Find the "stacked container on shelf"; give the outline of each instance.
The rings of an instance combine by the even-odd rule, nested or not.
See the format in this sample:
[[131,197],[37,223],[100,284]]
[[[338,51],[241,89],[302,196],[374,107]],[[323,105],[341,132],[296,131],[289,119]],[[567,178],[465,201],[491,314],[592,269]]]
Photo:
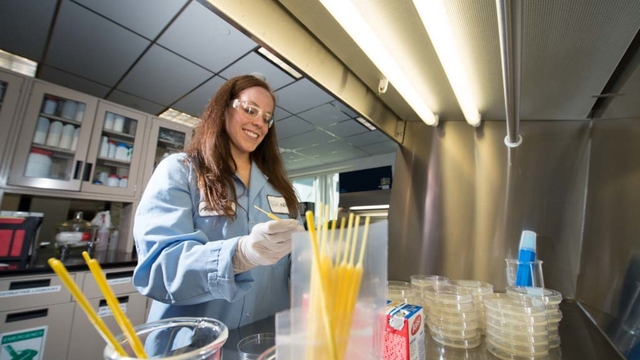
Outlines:
[[440,285],[432,285],[425,288],[426,301],[429,308],[429,312],[427,323],[432,338],[437,342],[448,347],[463,349],[470,349],[479,346],[481,341],[481,335],[479,329],[479,319],[476,311],[473,294],[466,288],[454,285],[446,284]]
[[493,293],[493,285],[491,284],[474,280],[451,280],[450,284],[458,286],[465,288],[469,290],[473,296],[475,305],[479,320],[479,330],[481,334],[485,334],[485,319],[484,306],[482,300],[484,295]]
[[562,294],[555,290],[543,288],[510,286],[506,288],[506,293],[514,295],[518,297],[523,295],[530,297],[535,301],[538,300],[545,304],[548,320],[549,346],[551,348],[558,348],[561,342],[559,335],[559,324],[562,318],[562,313],[558,307],[562,300]]
[[434,275],[419,274],[417,275],[411,275],[411,283],[413,287],[418,293],[420,297],[421,301],[420,305],[422,305],[425,317],[425,322],[428,315],[428,305],[426,301],[426,294],[425,290],[427,286],[434,285],[438,285],[445,284],[449,282],[448,278],[442,276]]

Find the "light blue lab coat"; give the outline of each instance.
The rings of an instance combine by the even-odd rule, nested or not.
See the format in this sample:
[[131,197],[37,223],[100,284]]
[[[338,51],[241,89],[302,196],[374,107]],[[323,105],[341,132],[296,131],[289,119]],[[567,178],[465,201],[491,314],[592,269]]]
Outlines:
[[256,164],[252,164],[249,189],[236,175],[234,181],[238,197],[235,220],[213,214],[202,209],[201,198],[193,168],[185,163],[186,154],[175,154],[164,159],[155,170],[143,195],[136,213],[134,228],[134,235],[138,256],[138,263],[133,275],[133,282],[139,292],[153,299],[148,321],[180,316],[207,317],[218,319],[232,329],[270,316],[289,307],[289,286],[290,256],[286,256],[273,266],[258,266],[249,271],[235,275],[232,266],[232,259],[240,236],[249,234],[254,225],[271,220],[266,215],[255,209],[254,205],[274,213],[281,218],[289,218],[288,214],[275,212],[270,206],[270,199],[282,199],[282,195],[271,186]]

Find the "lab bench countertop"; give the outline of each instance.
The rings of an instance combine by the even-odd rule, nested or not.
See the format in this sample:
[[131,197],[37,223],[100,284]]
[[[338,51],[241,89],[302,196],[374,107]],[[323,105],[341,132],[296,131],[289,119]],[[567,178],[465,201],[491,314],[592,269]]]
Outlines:
[[[560,323],[559,330],[561,341],[561,346],[550,351],[549,360],[612,360],[624,358],[607,339],[584,311],[580,307],[577,303],[571,300],[561,302],[561,310],[563,314],[563,318]],[[484,339],[479,347],[471,350],[462,350],[445,347],[435,342],[431,337],[427,328],[425,334],[427,360],[438,359],[438,360],[461,359],[493,360],[498,359],[486,350]],[[240,359],[237,350],[237,344],[245,337],[260,333],[275,333],[275,317],[270,317],[251,324],[246,325],[238,329],[230,330],[228,339],[223,348],[223,355],[225,360],[231,360]]]
[[[15,264],[4,262],[0,267],[0,278],[5,277],[48,274],[53,272],[47,263],[48,259],[53,257],[61,260],[69,272],[89,270],[81,254],[87,248],[74,248],[66,255],[64,259],[61,259],[61,251],[52,244],[47,246],[38,248],[34,251],[29,260],[26,264]],[[137,263],[137,257],[135,253],[126,253],[113,250],[114,251],[90,251],[91,257],[97,259],[103,269],[126,267],[134,267]]]

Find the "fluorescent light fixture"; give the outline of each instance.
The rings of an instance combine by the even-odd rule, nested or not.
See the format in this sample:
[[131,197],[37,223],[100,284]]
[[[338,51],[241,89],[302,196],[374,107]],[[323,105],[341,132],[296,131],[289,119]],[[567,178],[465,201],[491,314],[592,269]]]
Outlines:
[[34,77],[37,69],[38,63],[23,57],[7,52],[0,50],[0,67],[25,75],[32,77]]
[[473,126],[479,126],[481,119],[479,112],[473,96],[457,49],[456,44],[443,1],[444,0],[412,0],[418,12],[427,31],[453,90],[467,122]]
[[388,204],[386,205],[371,205],[357,206],[353,206],[348,209],[351,211],[372,210],[380,210],[389,209],[389,205]]
[[192,127],[195,127],[199,123],[200,119],[184,113],[178,111],[170,108],[161,114],[160,113],[159,117],[178,123]]
[[380,71],[393,85],[400,94],[417,114],[426,124],[436,126],[438,122],[438,118],[428,107],[419,93],[406,75],[395,61],[393,57],[376,36],[373,30],[361,15],[351,1],[347,0],[319,0],[322,4],[358,45]]
[[287,72],[296,79],[302,78],[302,75],[275,55],[263,47],[258,48],[258,52],[264,56],[283,70]]
[[371,131],[377,130],[375,126],[374,126],[369,122],[363,118],[361,117],[356,117],[355,120],[365,127]]

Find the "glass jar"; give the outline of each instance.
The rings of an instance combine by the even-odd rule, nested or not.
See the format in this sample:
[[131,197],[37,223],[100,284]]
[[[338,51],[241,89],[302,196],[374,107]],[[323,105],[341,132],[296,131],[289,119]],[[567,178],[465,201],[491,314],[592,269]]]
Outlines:
[[90,243],[94,241],[98,227],[83,219],[83,212],[76,212],[73,219],[68,220],[57,226],[55,239],[58,244],[65,245],[74,245]]

